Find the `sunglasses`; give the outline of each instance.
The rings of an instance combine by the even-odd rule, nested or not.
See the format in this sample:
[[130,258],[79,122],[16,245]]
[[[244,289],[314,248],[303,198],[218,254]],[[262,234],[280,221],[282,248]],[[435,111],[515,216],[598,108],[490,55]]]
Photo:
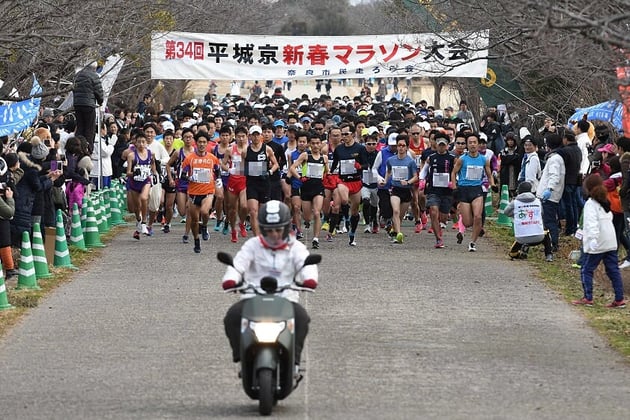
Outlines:
[[414,135],[420,135],[420,132],[412,132],[409,134]]
[[364,143],[369,146],[374,146],[378,143],[369,142],[371,143]]
[[341,132],[342,137],[343,136],[347,136],[352,134],[349,132]]
[[463,142],[456,142],[457,145],[464,145],[467,143]]

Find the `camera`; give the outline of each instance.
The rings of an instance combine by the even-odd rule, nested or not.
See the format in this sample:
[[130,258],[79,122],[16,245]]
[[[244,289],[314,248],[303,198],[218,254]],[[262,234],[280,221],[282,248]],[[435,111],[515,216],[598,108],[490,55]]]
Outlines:
[[597,160],[599,161],[594,161],[592,162],[592,166],[595,168],[599,168],[601,165],[601,161]]
[[2,191],[6,190],[7,186],[7,183],[5,182],[0,182],[0,191]]

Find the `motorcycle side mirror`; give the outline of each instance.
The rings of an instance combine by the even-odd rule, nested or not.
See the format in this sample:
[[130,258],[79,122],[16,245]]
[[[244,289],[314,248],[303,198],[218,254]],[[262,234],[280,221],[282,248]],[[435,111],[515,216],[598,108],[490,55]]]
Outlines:
[[260,283],[261,287],[266,293],[271,294],[276,292],[277,288],[277,279],[273,277],[269,276],[266,276],[261,279]]
[[309,254],[306,258],[304,264],[304,266],[311,265],[315,265],[320,263],[322,259],[322,256],[318,254]]
[[233,266],[233,257],[229,254],[225,252],[218,252],[217,255],[217,259],[224,264],[229,266]]

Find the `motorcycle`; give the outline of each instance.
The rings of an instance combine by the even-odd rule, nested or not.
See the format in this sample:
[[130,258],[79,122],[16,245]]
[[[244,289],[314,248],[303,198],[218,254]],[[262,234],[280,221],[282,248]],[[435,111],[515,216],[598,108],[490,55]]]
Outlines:
[[[240,375],[245,393],[251,398],[259,401],[259,414],[269,416],[277,402],[289,396],[302,379],[302,375],[296,371],[295,358],[294,311],[292,302],[276,294],[288,289],[299,291],[314,292],[309,288],[301,287],[294,283],[278,287],[276,278],[267,276],[261,279],[260,287],[253,285],[244,278],[240,286],[225,292],[237,291],[241,293],[254,292],[255,296],[246,300],[242,310],[240,345],[240,358],[241,368]],[[234,267],[232,255],[220,251],[216,256],[221,263]],[[318,264],[322,259],[321,255],[312,254],[306,257],[303,267]]]

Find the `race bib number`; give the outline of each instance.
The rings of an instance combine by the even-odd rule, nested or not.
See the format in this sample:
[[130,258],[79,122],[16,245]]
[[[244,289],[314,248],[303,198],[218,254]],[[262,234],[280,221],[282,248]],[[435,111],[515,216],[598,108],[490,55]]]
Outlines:
[[377,182],[376,178],[372,172],[372,171],[367,170],[362,172],[362,182],[367,185],[372,184]]
[[251,176],[262,176],[266,170],[266,161],[261,161],[259,162],[248,162],[248,175]]
[[432,185],[435,187],[439,187],[444,188],[448,187],[450,179],[450,174],[448,173],[434,173],[432,179]]
[[354,159],[350,159],[346,160],[340,160],[340,174],[343,175],[347,175],[356,174],[355,161]]
[[201,183],[210,183],[212,180],[211,174],[209,169],[205,168],[194,168],[191,180],[194,182]]
[[478,181],[482,179],[484,166],[482,166],[468,165],[466,171],[466,180],[473,181]]
[[393,180],[398,181],[407,180],[409,171],[407,166],[393,166],[392,169],[392,178]]
[[305,176],[309,178],[323,179],[324,168],[324,165],[319,163],[307,163]]

